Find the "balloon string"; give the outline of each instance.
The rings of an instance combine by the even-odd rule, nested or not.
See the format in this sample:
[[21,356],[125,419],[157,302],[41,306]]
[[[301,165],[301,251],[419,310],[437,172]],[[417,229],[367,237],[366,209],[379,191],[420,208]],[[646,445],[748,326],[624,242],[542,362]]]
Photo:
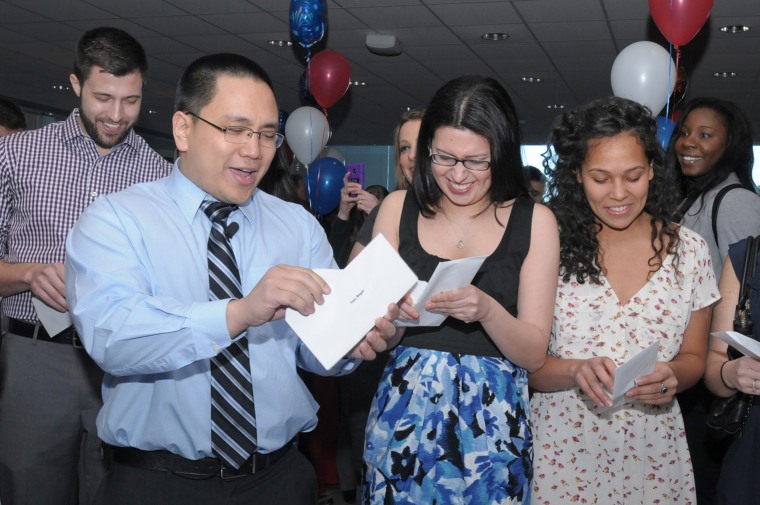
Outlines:
[[[676,87],[678,84],[678,80],[677,82],[678,75],[678,71],[680,67],[680,62],[681,52],[680,47],[677,46],[676,49]],[[675,111],[675,106],[673,112],[674,113]],[[674,90],[675,92],[675,87]]]
[[[668,69],[668,75],[667,92],[668,92],[666,104],[666,109],[665,118],[668,119],[670,112],[670,101],[672,94],[672,90],[671,86],[672,78],[672,68],[669,64]],[[672,41],[673,37],[673,0],[670,0],[670,19],[669,56],[670,57],[669,62],[672,62],[673,56],[673,45]],[[678,49],[676,46],[676,50],[678,53]],[[676,72],[678,67],[676,66]]]
[[[309,150],[310,160],[315,158],[313,151],[313,126],[311,121],[312,119],[311,114],[309,114]],[[307,48],[307,57],[306,55],[307,63],[307,89],[310,88],[310,75],[311,71],[310,56],[310,50],[311,49]]]
[[323,108],[324,118],[324,122],[322,130],[321,144],[319,145],[325,146],[329,141],[331,134],[329,130],[328,113],[326,108]]
[[[668,119],[670,111],[670,102],[672,94],[672,85],[671,87],[672,79],[672,65],[668,65],[668,74],[667,89],[668,95],[666,103],[666,109],[665,118]],[[669,50],[669,63],[672,62],[673,52],[673,45],[674,44],[670,43]],[[676,48],[677,53],[678,55],[678,51]]]
[[672,46],[673,34],[673,24],[674,26],[673,19],[673,0],[670,0],[670,21],[669,25],[670,31],[670,35],[669,40]]
[[[304,164],[306,173],[305,182],[307,193],[307,195],[310,201],[309,204],[312,200],[312,190],[310,182],[309,171],[310,169],[309,164]],[[313,208],[312,211],[313,213]]]

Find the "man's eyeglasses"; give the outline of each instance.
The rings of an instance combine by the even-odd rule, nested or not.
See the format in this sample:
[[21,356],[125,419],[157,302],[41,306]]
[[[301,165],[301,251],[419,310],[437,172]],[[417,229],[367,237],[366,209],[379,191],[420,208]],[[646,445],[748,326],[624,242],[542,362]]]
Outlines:
[[221,127],[207,120],[192,112],[188,111],[184,112],[200,120],[222,132],[226,141],[235,144],[246,144],[255,133],[257,136],[261,147],[271,148],[275,149],[280,147],[284,140],[284,135],[272,130],[255,131],[250,128],[239,126],[233,126]]
[[474,171],[484,171],[490,168],[490,161],[486,160],[460,159],[447,155],[435,153],[431,153],[429,157],[433,163],[441,166],[452,167],[461,162],[466,169]]

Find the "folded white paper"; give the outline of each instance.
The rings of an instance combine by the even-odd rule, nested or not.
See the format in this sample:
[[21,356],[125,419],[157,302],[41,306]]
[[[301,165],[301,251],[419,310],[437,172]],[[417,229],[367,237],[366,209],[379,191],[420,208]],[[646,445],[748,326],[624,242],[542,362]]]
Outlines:
[[725,342],[740,351],[745,355],[756,359],[760,359],[760,342],[737,332],[731,331],[727,331],[723,332],[719,332],[711,333],[711,335]]
[[432,326],[439,326],[446,319],[447,314],[431,312],[427,311],[424,306],[434,294],[461,288],[470,283],[487,257],[479,256],[448,261],[439,263],[436,269],[428,282],[418,281],[411,293],[415,309],[419,312],[420,316],[418,320],[397,320],[393,323],[397,326],[423,327]]
[[636,385],[635,383],[636,379],[654,372],[658,354],[659,338],[654,343],[631,358],[615,370],[615,374],[612,398],[613,405],[609,408],[631,401],[625,397],[625,393]]
[[38,319],[50,336],[54,336],[72,325],[72,321],[68,311],[62,313],[52,308],[36,297],[32,297],[32,303],[36,311]]
[[325,368],[331,368],[357,344],[374,325],[374,321],[386,313],[389,304],[397,302],[410,290],[417,280],[416,276],[403,260],[382,235],[378,235],[367,246],[344,270],[316,268],[315,272],[327,282],[332,292],[325,296],[324,305],[317,305],[314,314],[305,316],[292,309],[286,309],[285,320]]

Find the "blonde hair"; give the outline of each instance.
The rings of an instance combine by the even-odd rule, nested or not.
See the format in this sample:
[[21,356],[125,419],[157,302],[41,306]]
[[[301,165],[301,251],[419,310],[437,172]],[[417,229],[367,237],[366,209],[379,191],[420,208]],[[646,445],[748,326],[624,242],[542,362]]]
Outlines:
[[408,181],[401,168],[400,163],[400,154],[399,135],[401,127],[409,121],[418,120],[422,119],[424,111],[413,109],[403,113],[396,126],[394,131],[393,138],[395,170],[396,185],[396,189],[408,189],[411,185],[411,181]]

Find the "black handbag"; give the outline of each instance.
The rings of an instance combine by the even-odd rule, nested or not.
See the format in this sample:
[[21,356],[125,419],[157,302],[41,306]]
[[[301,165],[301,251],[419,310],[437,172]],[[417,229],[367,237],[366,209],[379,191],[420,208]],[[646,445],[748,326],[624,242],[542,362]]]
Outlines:
[[[722,440],[732,437],[739,437],[753,403],[754,396],[739,392],[729,397],[717,397],[713,402],[707,415],[706,423],[710,434],[715,440]],[[755,268],[760,236],[748,238],[740,289],[733,325],[734,331],[746,335],[752,335],[752,319],[750,311],[750,290],[747,284],[747,280],[753,277]],[[728,350],[728,360],[740,358],[743,354],[729,345]]]

